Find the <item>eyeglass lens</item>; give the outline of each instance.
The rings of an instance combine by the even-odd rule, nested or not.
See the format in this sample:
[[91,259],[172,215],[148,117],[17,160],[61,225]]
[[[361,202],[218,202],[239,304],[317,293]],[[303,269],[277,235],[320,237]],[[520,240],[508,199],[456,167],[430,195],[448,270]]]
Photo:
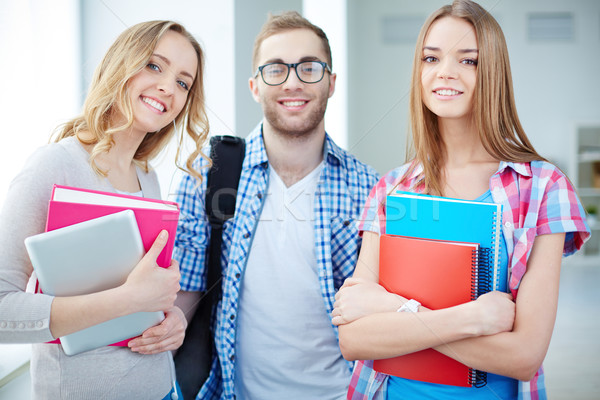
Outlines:
[[[305,83],[315,83],[321,80],[324,74],[324,68],[320,63],[313,61],[307,61],[296,64],[295,70],[298,78]],[[289,75],[289,68],[287,64],[279,63],[274,63],[265,66],[262,70],[262,76],[266,84],[277,85],[285,82]]]

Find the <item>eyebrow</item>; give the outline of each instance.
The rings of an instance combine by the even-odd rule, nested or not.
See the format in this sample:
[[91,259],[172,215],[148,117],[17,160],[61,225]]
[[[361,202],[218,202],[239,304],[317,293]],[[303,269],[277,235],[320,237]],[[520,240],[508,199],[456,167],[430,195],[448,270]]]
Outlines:
[[[472,49],[466,48],[468,49],[458,49],[457,51],[460,53],[478,53],[478,49]],[[437,51],[441,51],[442,50],[438,47],[429,46],[425,46],[424,45],[423,50]]]
[[[298,62],[311,61],[322,61],[318,58],[320,57],[312,56],[305,56],[301,58],[300,58]],[[276,63],[284,63],[284,61],[280,58],[275,58],[267,60],[266,60],[263,65],[265,64]]]
[[[153,56],[155,56],[163,61],[169,66],[172,64],[168,58],[157,53],[153,53]],[[180,74],[189,77],[193,82],[194,78],[189,72],[185,71],[181,71]]]

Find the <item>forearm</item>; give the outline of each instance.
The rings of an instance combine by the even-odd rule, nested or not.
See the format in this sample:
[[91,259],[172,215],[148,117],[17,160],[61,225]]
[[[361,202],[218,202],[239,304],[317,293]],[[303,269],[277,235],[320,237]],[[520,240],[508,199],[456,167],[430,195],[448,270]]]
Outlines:
[[175,305],[180,308],[183,312],[188,323],[189,323],[195,312],[197,308],[203,294],[202,292],[179,291],[177,297],[175,301]]
[[459,341],[434,347],[436,350],[472,368],[529,382],[539,368],[545,355],[545,351],[537,357],[536,344],[515,346],[515,343],[523,342],[517,332],[505,332],[491,336],[483,336]]
[[141,311],[133,303],[128,300],[127,289],[120,285],[119,287],[95,293],[84,295],[68,297],[55,297],[52,303],[50,317],[50,331],[54,337],[61,337],[106,321],[136,312]]
[[340,347],[345,358],[349,360],[389,358],[406,354],[479,335],[481,333],[478,312],[468,303],[463,305],[441,310],[413,313],[407,312],[399,313],[395,312],[371,314],[345,325],[339,326],[340,338]]
[[486,337],[481,337],[457,342],[450,345],[437,347],[437,350],[471,367],[525,381],[529,381],[540,367],[547,353],[552,334],[556,316],[561,258],[561,251],[564,240],[564,234],[552,234],[537,237],[530,255],[527,272],[522,279],[517,297],[515,322],[512,331]]

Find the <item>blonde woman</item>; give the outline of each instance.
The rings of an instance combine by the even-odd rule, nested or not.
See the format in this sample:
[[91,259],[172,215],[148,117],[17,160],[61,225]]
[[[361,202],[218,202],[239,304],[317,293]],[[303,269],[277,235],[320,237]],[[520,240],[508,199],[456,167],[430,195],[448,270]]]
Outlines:
[[[372,191],[365,208],[360,228],[363,244],[355,272],[336,295],[333,323],[339,325],[341,350],[348,360],[383,359],[432,348],[475,369],[488,372],[487,385],[481,388],[432,384],[373,372],[370,361],[357,362],[347,398],[406,399],[439,399],[462,398],[487,399],[546,398],[541,365],[550,342],[556,315],[561,257],[576,252],[590,235],[581,204],[566,176],[536,152],[522,128],[516,112],[507,49],[501,29],[493,17],[477,4],[468,0],[457,0],[433,13],[422,27],[415,50],[410,112],[414,152],[407,163],[385,175]],[[501,272],[511,280],[501,283],[499,290],[479,297],[476,301],[441,310],[429,310],[421,306],[415,308],[417,319],[402,307],[410,299],[385,291],[378,283],[379,237],[385,230],[385,196],[395,189],[502,204]]]
[[[182,342],[186,324],[184,315],[174,304],[179,285],[179,269],[175,260],[168,269],[157,268],[155,258],[167,241],[164,233],[157,238],[152,248],[131,273],[123,285],[114,289],[82,296],[60,297],[24,292],[33,270],[22,242],[25,238],[44,231],[48,201],[54,184],[157,198],[161,196],[156,174],[148,162],[161,151],[178,130],[185,132],[195,143],[196,149],[186,162],[186,171],[199,178],[200,174],[191,166],[207,136],[208,125],[204,107],[203,80],[204,55],[197,41],[179,24],[169,21],[152,21],[135,25],[123,32],[112,45],[95,73],[82,114],[61,127],[55,141],[37,150],[11,184],[0,218],[0,316],[0,343],[34,343],[31,362],[32,394],[34,399],[174,398],[174,375],[168,350],[176,349]],[[167,317],[161,324],[146,331],[143,336],[130,342],[129,347],[110,346],[68,357],[59,345],[44,342],[135,311],[164,311]]]

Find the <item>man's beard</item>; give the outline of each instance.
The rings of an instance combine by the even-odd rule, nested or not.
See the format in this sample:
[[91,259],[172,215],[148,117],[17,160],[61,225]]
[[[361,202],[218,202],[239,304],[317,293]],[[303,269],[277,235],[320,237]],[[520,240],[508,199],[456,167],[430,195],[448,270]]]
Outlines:
[[281,113],[278,109],[279,105],[277,102],[270,102],[263,99],[262,104],[264,105],[263,110],[265,118],[272,128],[275,133],[292,138],[302,138],[312,134],[319,125],[323,121],[327,105],[328,98],[326,94],[318,97],[313,100],[316,104],[308,115],[300,121],[282,117]]

